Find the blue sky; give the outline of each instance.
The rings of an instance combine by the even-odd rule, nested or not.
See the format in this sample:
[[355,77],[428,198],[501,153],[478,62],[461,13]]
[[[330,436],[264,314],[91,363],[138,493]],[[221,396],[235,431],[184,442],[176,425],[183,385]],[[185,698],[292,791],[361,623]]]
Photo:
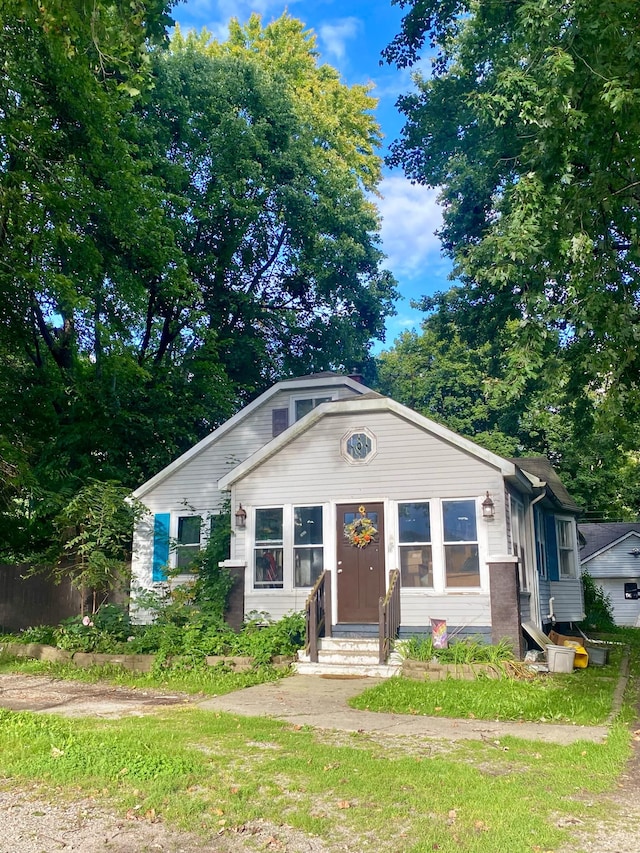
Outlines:
[[[234,16],[244,23],[253,11],[260,14],[265,24],[287,11],[316,33],[320,61],[337,68],[347,85],[371,83],[374,87],[372,94],[379,100],[376,115],[384,136],[382,154],[400,131],[403,121],[394,106],[397,97],[411,88],[410,72],[380,64],[380,52],[399,30],[401,11],[388,0],[295,0],[286,4],[280,0],[184,0],[172,11],[183,30],[206,27],[217,38],[226,38],[228,20]],[[448,287],[449,261],[442,257],[439,242],[434,233],[441,221],[434,190],[412,185],[398,169],[385,169],[380,198],[377,203],[381,213],[383,250],[387,256],[386,266],[397,278],[402,299],[397,303],[397,315],[388,321],[386,343],[376,345],[375,350],[389,346],[401,331],[419,326],[422,315],[410,307],[410,300]]]

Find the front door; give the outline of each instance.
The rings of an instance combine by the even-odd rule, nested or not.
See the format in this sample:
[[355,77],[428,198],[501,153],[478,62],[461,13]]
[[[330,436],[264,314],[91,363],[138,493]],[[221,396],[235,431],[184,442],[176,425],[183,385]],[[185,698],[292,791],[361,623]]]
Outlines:
[[377,623],[379,598],[385,594],[384,535],[384,504],[347,504],[337,506],[337,581],[338,621],[350,623]]

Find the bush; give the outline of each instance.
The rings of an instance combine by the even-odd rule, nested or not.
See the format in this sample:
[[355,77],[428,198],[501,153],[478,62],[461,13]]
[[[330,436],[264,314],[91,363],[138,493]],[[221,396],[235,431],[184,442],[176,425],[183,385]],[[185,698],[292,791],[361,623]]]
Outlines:
[[584,595],[585,619],[583,625],[588,628],[600,631],[606,631],[614,628],[615,624],[611,599],[595,581],[588,572],[584,572],[582,576]]

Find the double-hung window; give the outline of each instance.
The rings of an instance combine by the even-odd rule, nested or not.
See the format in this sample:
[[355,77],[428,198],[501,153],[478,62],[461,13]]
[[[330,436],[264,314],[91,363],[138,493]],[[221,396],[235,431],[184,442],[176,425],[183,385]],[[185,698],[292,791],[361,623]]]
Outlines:
[[450,588],[480,587],[480,575],[476,513],[476,502],[472,499],[467,500],[443,500],[442,505],[443,533],[445,560],[445,586]]
[[259,508],[255,510],[254,588],[283,588],[283,507],[274,508]]
[[567,519],[556,518],[556,533],[558,552],[558,558],[559,574],[560,578],[576,578],[575,530],[574,522]]
[[511,515],[511,528],[512,552],[518,559],[518,568],[520,589],[526,591],[528,587],[526,567],[526,547],[525,543],[526,533],[524,506],[512,496],[510,501]]
[[293,514],[293,547],[294,587],[312,587],[324,569],[323,529],[323,513],[322,506],[311,506],[307,507],[294,507]]
[[430,506],[428,502],[398,504],[399,551],[400,555],[401,582],[403,588],[420,587],[433,588],[433,567],[431,537]]
[[176,568],[180,570],[188,571],[195,558],[200,551],[201,543],[202,519],[200,515],[195,516],[183,516],[178,518],[178,523],[176,547]]

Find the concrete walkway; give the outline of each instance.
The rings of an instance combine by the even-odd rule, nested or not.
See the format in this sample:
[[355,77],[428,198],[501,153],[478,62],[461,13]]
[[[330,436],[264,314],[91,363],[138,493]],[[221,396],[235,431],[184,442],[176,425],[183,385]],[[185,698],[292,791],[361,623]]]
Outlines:
[[267,683],[198,702],[196,706],[204,710],[227,712],[241,716],[270,717],[296,725],[353,732],[380,732],[392,735],[414,736],[431,739],[460,740],[494,740],[507,736],[563,745],[568,745],[580,741],[603,743],[608,733],[607,726],[580,726],[538,723],[503,722],[404,715],[354,710],[348,706],[347,700],[382,680],[375,678],[334,678],[319,676],[295,675],[275,682]]

